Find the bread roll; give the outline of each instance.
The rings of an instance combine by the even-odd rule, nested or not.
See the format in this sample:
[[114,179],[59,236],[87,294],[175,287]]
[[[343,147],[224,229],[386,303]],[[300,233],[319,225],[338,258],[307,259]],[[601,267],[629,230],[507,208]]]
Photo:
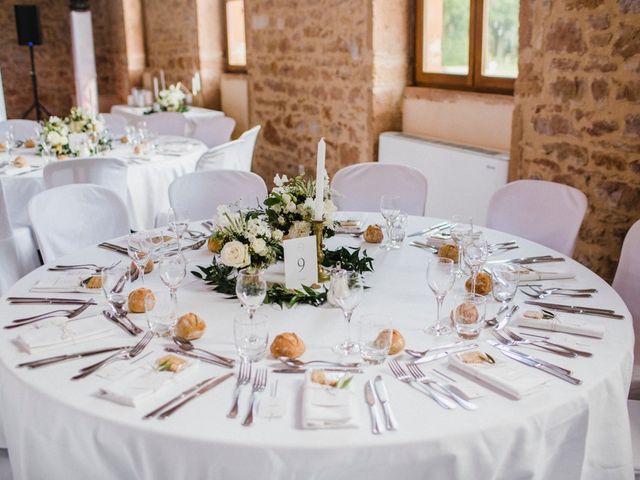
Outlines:
[[222,248],[222,244],[219,239],[217,239],[215,235],[211,235],[213,236],[210,236],[207,242],[207,246],[209,250],[213,253],[220,253],[220,252]]
[[149,295],[152,299],[150,303],[150,310],[155,306],[155,296],[153,292],[149,289],[145,288],[137,288],[129,293],[128,300],[128,308],[129,312],[134,313],[143,313],[146,311],[145,302],[145,298]]
[[70,156],[62,154],[57,156],[57,160],[68,160]]
[[[144,269],[144,273],[147,274],[152,272],[154,268],[154,264],[152,259],[150,257]],[[131,264],[130,268],[133,273],[137,268],[135,262],[131,262]]]
[[455,310],[456,318],[457,322],[463,324],[473,324],[477,322],[479,317],[479,313],[477,308],[474,304],[470,302],[466,302],[461,304],[457,306]]
[[451,259],[454,263],[458,263],[459,259],[459,250],[457,246],[452,244],[444,244],[440,246],[438,252],[438,256],[442,258],[447,258]]
[[129,143],[129,139],[127,135],[125,135],[120,137],[120,141],[122,144],[126,144]]
[[28,166],[28,162],[26,158],[23,156],[17,156],[13,161],[14,166],[19,168],[23,168]]
[[84,281],[85,288],[96,289],[102,288],[102,280],[101,276],[97,275],[95,275],[90,277]]
[[34,140],[30,138],[29,138],[24,141],[24,147],[27,148],[35,148],[36,146],[36,144]]
[[405,341],[401,333],[397,330],[393,329],[392,336],[392,341],[391,346],[389,351],[389,355],[394,355],[404,350],[405,346]]
[[276,358],[281,357],[296,358],[302,355],[305,351],[305,344],[295,333],[288,332],[277,335],[274,339],[271,345],[270,350],[273,357]]
[[485,272],[481,272],[477,275],[475,292],[472,291],[473,280],[471,276],[465,283],[466,290],[471,293],[475,293],[481,295],[488,295],[492,290],[492,280],[491,275]]
[[178,319],[175,329],[175,335],[188,340],[197,340],[202,336],[206,328],[206,323],[197,314],[190,312],[183,315]]
[[364,240],[369,243],[382,243],[384,236],[382,229],[379,225],[373,224],[368,226],[364,233]]

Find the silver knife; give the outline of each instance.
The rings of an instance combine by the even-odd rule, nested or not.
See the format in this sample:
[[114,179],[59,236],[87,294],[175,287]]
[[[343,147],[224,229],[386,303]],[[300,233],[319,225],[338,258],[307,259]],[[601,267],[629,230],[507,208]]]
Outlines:
[[408,237],[418,236],[423,235],[430,232],[442,229],[444,229],[444,227],[448,226],[448,222],[441,222],[437,224],[423,230],[409,234]]
[[486,340],[489,344],[504,351],[508,351],[510,353],[529,360],[535,361],[547,367],[555,370],[559,372],[567,375],[571,375],[572,371],[570,370],[550,362],[537,358],[531,357],[531,356],[520,351],[515,350],[507,346],[493,340]]
[[[272,370],[273,373],[292,374],[304,373],[308,370],[305,368],[298,368],[293,367],[289,368],[285,368],[277,369]],[[347,368],[349,367],[341,368],[324,368],[323,366],[322,370],[332,372],[338,372],[359,373],[363,373],[363,370],[358,368]]]
[[375,402],[375,398],[372,383],[369,379],[365,385],[365,399],[370,411],[372,424],[372,434],[379,434],[383,433],[381,427],[381,421]]
[[202,387],[215,380],[218,377],[211,377],[204,380],[184,391],[175,397],[164,403],[154,410],[142,417],[142,419],[148,419],[154,417],[166,408],[178,401],[181,400],[195,392]]
[[387,390],[381,375],[377,375],[374,382],[375,390],[377,397],[379,401],[382,406],[385,418],[387,431],[397,430],[398,424],[392,411],[390,404]]
[[606,310],[589,307],[572,306],[557,304],[548,304],[540,302],[529,301],[525,301],[525,303],[542,307],[547,309],[560,311],[565,313],[589,315],[594,316],[599,316],[607,318],[620,319],[625,319],[624,315],[617,314],[610,310]]
[[162,413],[157,417],[160,419],[164,419],[176,412],[176,411],[189,402],[202,395],[205,393],[234,375],[234,373],[232,372],[217,378],[209,383],[201,387],[193,393],[186,397],[179,403],[167,410]]
[[428,354],[421,358],[412,362],[415,364],[421,364],[426,363],[440,359],[454,353],[458,353],[478,347],[478,344],[474,343],[472,344],[468,344],[460,347],[454,348],[449,349],[445,351],[432,354]]
[[542,302],[531,300],[529,300],[524,303],[531,304],[550,308],[555,307],[573,309],[578,309],[591,310],[595,312],[610,313],[616,313],[611,309],[604,309],[595,307],[591,307],[572,305],[559,304],[546,302]]
[[496,347],[506,356],[526,365],[533,367],[557,377],[572,384],[577,385],[582,384],[581,380],[552,368],[550,368],[533,357],[528,356],[521,356],[513,353],[512,351],[501,348],[501,345]]
[[68,360],[75,359],[106,353],[112,352],[129,348],[128,346],[123,346],[121,347],[113,347],[76,353],[74,354],[65,354],[22,363],[15,366],[18,368],[23,367],[36,368],[60,362]]
[[515,305],[511,308],[511,309],[498,323],[494,329],[498,331],[504,328],[508,323],[513,314],[519,309],[519,306]]

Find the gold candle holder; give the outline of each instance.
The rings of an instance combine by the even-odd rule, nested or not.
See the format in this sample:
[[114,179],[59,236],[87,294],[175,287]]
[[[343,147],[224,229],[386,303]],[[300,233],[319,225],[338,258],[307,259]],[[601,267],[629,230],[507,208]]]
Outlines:
[[317,260],[317,270],[318,282],[323,283],[329,281],[329,276],[326,271],[322,264],[324,259],[323,246],[323,234],[324,226],[323,221],[314,221],[312,222],[313,226],[313,231],[316,238]]

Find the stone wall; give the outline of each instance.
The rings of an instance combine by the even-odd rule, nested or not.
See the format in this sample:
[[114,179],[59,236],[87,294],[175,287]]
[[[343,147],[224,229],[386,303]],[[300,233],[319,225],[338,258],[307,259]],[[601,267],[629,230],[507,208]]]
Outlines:
[[[41,102],[53,115],[67,115],[72,104],[74,96],[73,70],[71,52],[70,21],[68,2],[64,0],[31,0],[27,3],[40,6],[40,18],[44,44],[35,48],[35,59],[38,78],[38,88]],[[32,103],[32,95],[30,75],[30,63],[28,47],[18,45],[13,5],[26,3],[16,0],[0,0],[0,63],[8,118],[20,118],[22,114]],[[33,112],[30,118],[36,118]]]
[[632,0],[522,0],[520,18],[520,76],[516,82],[510,178],[530,178],[550,180],[575,186],[585,192],[589,201],[589,210],[581,231],[575,254],[577,259],[608,280],[613,278],[623,237],[632,223],[640,217],[640,2]]

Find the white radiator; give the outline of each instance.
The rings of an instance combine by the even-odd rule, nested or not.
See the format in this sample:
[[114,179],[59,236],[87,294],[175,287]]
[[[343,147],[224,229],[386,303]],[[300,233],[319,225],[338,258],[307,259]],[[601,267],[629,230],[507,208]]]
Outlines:
[[508,166],[508,154],[481,149],[451,144],[442,141],[413,136],[397,132],[383,132],[379,138],[378,162],[404,165],[416,168],[426,176],[428,183],[428,193],[426,205],[426,215],[450,220],[452,215],[459,214],[471,216],[477,225],[485,225],[489,200],[494,191],[507,182]]

